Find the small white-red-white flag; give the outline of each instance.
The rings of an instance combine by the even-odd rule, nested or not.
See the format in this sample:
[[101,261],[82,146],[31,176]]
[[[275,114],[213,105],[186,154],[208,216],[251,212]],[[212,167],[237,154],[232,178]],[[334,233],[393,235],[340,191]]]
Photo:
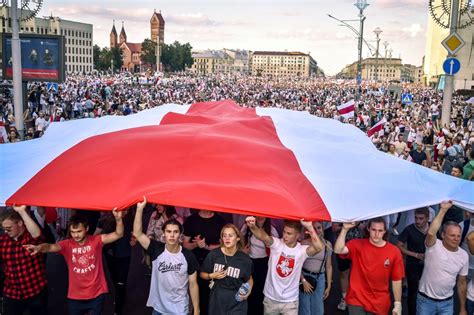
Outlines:
[[384,125],[387,121],[385,117],[384,117],[371,128],[369,129],[367,133],[368,137],[370,137],[377,132],[381,131]]
[[351,100],[347,102],[337,106],[337,109],[340,115],[346,119],[352,118],[354,117],[355,103],[353,99],[351,99]]

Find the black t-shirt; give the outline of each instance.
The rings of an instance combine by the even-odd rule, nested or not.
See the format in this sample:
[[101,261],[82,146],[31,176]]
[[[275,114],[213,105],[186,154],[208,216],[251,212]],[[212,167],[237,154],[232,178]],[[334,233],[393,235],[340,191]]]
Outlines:
[[232,256],[225,255],[220,248],[216,248],[207,255],[202,266],[202,271],[205,272],[210,273],[222,270],[227,265],[227,276],[222,279],[214,279],[216,287],[220,287],[231,290],[237,291],[241,285],[249,280],[253,270],[253,263],[249,256],[242,251],[238,251]]
[[[426,248],[425,241],[426,235],[421,232],[414,224],[410,224],[412,225],[407,226],[398,237],[398,241],[405,243],[407,250],[418,253],[425,253]],[[414,265],[423,264],[423,261],[411,256],[406,255],[406,265]]]
[[419,152],[416,150],[412,150],[410,154],[412,158],[415,163],[421,165],[423,161],[427,159],[427,156],[425,152],[423,151]]
[[[216,212],[211,218],[205,218],[201,217],[198,213],[196,213],[187,218],[184,224],[184,236],[190,237],[191,242],[196,236],[200,235],[201,238],[205,238],[206,244],[210,245],[219,244],[220,240],[220,234],[221,230],[226,223]],[[200,263],[202,263],[210,250],[198,248],[193,249],[193,252]]]

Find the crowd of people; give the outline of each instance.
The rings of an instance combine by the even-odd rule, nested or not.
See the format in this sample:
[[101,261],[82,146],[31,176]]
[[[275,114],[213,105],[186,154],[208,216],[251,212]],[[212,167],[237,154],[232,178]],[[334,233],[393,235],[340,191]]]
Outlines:
[[[10,92],[6,88],[0,98],[0,142],[13,142],[41,137],[50,123],[72,119],[101,117],[105,115],[129,115],[142,110],[168,103],[187,104],[204,101],[231,99],[243,106],[252,107],[276,107],[308,112],[319,117],[330,118],[353,124],[365,132],[380,121],[386,121],[381,132],[374,133],[371,138],[375,146],[382,151],[449,174],[453,166],[462,169],[462,177],[470,179],[474,162],[469,163],[471,148],[474,141],[472,97],[469,102],[465,96],[455,96],[452,103],[451,122],[448,126],[441,126],[440,117],[442,102],[442,92],[411,83],[401,84],[398,92],[394,92],[388,84],[363,82],[360,92],[355,82],[344,80],[332,80],[321,78],[254,77],[236,74],[232,75],[223,74],[199,76],[183,73],[163,77],[158,75],[142,78],[123,73],[112,75],[86,75],[69,76],[64,83],[60,84],[58,90],[47,89],[48,84],[32,83],[28,86],[27,105],[23,115],[25,125],[23,138],[17,131]],[[338,112],[337,106],[357,97],[353,118],[346,119]],[[401,104],[400,95],[405,93],[413,94],[412,104]],[[469,168],[463,169],[467,163]]]
[[[46,253],[55,252],[64,256],[68,271],[69,284],[67,296],[69,314],[102,314],[105,295],[113,294],[115,314],[123,314],[133,245],[143,247],[143,267],[150,271],[150,289],[146,305],[156,314],[315,314],[334,313],[336,309],[325,309],[324,301],[333,291],[333,279],[339,279],[340,299],[337,309],[352,314],[402,314],[404,291],[409,314],[474,314],[474,221],[467,212],[449,202],[363,222],[346,223],[287,221],[163,205],[149,204],[145,199],[126,211],[98,212],[72,209],[17,206],[1,209],[0,262],[4,275],[0,282],[3,287],[2,315],[19,314],[29,310],[31,314],[47,314],[48,294],[45,267],[48,262]],[[168,103],[189,104],[201,101],[232,99],[243,106],[277,107],[309,112],[314,115],[352,124],[366,132],[379,122],[385,120],[382,130],[371,135],[371,142],[383,152],[464,180],[474,180],[474,137],[472,104],[460,96],[453,97],[451,125],[442,126],[440,120],[442,95],[439,91],[413,84],[403,84],[397,94],[384,84],[364,82],[360,91],[353,81],[314,78],[268,78],[239,75],[218,75],[196,76],[182,73],[167,77],[155,76],[144,79],[123,74],[110,75],[71,76],[55,90],[47,90],[47,84],[33,83],[28,86],[27,106],[24,113],[25,133],[21,138],[16,129],[11,96],[6,90],[0,99],[2,142],[9,143],[40,138],[51,123],[72,119],[97,118],[107,115],[130,115],[139,111]],[[336,106],[356,98],[354,116],[345,120]],[[412,93],[413,104],[402,104],[399,93]],[[114,289],[108,288],[103,266],[109,270]]]

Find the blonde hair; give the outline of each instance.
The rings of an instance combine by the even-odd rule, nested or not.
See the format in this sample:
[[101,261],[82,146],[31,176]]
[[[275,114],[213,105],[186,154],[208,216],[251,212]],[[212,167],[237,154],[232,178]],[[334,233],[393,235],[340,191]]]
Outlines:
[[220,247],[224,247],[223,238],[223,234],[226,229],[232,229],[235,233],[238,239],[236,246],[237,246],[237,250],[243,250],[244,246],[244,244],[242,236],[240,230],[233,224],[229,224],[231,223],[227,224],[221,229],[220,236]]

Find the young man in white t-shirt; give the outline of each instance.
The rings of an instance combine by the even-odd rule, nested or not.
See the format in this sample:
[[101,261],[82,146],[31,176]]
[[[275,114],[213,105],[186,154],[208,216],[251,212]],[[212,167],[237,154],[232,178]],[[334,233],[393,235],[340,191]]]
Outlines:
[[[318,236],[313,226],[312,222],[301,220],[301,223],[296,221],[285,221],[285,225],[283,231],[283,237],[280,239],[270,236],[261,228],[257,227],[255,217],[247,217],[246,222],[251,231],[256,238],[264,242],[266,246],[270,247],[269,267],[264,288],[264,314],[273,314],[298,315],[299,287],[299,282],[304,261],[309,256],[313,256],[324,248],[324,244]],[[298,242],[303,226],[311,236],[311,245],[302,245]]]
[[198,315],[200,311],[199,302],[199,290],[197,282],[197,272],[199,268],[199,264],[193,253],[189,250],[181,246],[180,239],[183,229],[181,223],[174,219],[170,219],[163,224],[163,234],[165,238],[165,244],[149,238],[142,232],[142,222],[143,210],[146,204],[146,197],[143,201],[138,203],[133,228],[133,234],[152,260],[152,272],[149,297],[146,305],[153,308],[153,314],[174,314],[185,315],[190,314],[189,307],[188,287],[191,298],[193,307],[192,314]]
[[421,279],[419,285],[419,290],[417,298],[417,315],[454,314],[454,288],[457,281],[457,289],[460,306],[459,307],[459,314],[466,315],[466,298],[467,284],[466,277],[468,274],[468,253],[459,247],[461,236],[461,229],[458,223],[451,221],[446,222],[443,226],[441,235],[442,241],[437,238],[437,233],[447,212],[452,207],[452,202],[443,202],[437,215],[432,222],[429,229],[425,241],[426,249],[424,258],[425,264]]

